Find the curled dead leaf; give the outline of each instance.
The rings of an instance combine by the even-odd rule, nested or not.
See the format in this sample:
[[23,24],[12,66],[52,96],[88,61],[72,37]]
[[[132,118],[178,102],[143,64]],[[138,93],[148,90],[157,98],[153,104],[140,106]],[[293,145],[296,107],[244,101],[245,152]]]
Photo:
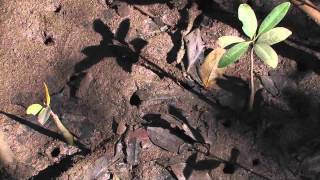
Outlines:
[[187,50],[188,64],[187,72],[189,72],[191,68],[192,67],[194,66],[196,62],[200,61],[204,52],[204,42],[202,41],[200,29],[195,29],[186,36],[185,35],[184,39],[186,43]]
[[171,133],[169,129],[165,129],[161,127],[147,127],[147,129],[148,135],[152,143],[159,147],[168,151],[178,153],[181,146],[185,143],[184,140],[174,134]]
[[207,88],[212,87],[215,83],[216,78],[220,76],[223,73],[224,69],[222,68],[218,68],[218,63],[220,59],[225,52],[226,50],[222,48],[217,48],[209,53],[206,57],[204,61],[200,67],[199,66],[198,72],[201,79],[204,87]]

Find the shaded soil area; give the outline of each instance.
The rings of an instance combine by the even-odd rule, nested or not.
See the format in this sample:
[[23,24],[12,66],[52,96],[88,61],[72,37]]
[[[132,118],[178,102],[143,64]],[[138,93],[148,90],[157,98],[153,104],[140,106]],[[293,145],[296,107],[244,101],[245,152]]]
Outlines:
[[[280,55],[278,68],[272,70],[256,57],[255,74],[256,93],[253,112],[247,113],[249,93],[249,70],[250,58],[248,54],[226,70],[217,80],[213,89],[206,89],[194,78],[194,74],[185,72],[187,66],[176,63],[183,38],[184,30],[189,26],[189,18],[196,17],[191,30],[199,30],[205,47],[205,55],[211,49],[218,48],[217,39],[225,34],[243,36],[236,14],[240,1],[207,0],[195,1],[180,0],[164,1],[115,1],[89,0],[77,1],[27,0],[23,1],[13,0],[0,3],[0,114],[0,135],[13,153],[13,161],[1,164],[0,179],[184,179],[234,179],[239,180],[276,179],[318,179],[320,175],[319,147],[320,53],[320,27],[311,20],[296,7],[292,7],[281,25],[292,30],[293,34],[287,41],[274,47]],[[52,98],[52,107],[65,125],[79,140],[75,146],[67,145],[62,135],[51,120],[43,127],[34,118],[24,113],[29,104],[43,101],[43,81],[48,84]],[[275,1],[247,1],[255,10],[260,21],[279,2]],[[182,62],[188,62],[186,54]]]

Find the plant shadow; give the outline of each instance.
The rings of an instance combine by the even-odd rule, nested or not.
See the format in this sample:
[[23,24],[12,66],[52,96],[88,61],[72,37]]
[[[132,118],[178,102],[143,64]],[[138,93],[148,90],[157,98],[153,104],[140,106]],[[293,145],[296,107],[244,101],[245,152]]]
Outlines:
[[[67,142],[64,137],[60,134],[51,130],[45,128],[31,122],[18,116],[6,112],[0,111],[0,114],[2,114],[11,119],[32,129],[37,132],[44,135],[57,140],[67,143]],[[89,152],[90,150],[84,146],[81,142],[77,141],[75,141],[75,145],[83,152]]]
[[77,74],[82,73],[105,58],[108,57],[116,57],[116,61],[123,70],[127,72],[132,72],[132,64],[136,63],[139,59],[138,55],[142,49],[147,43],[147,42],[139,38],[134,39],[128,43],[124,42],[130,27],[130,20],[126,19],[121,22],[115,34],[112,33],[109,27],[104,24],[100,19],[96,19],[93,23],[93,29],[102,36],[102,40],[101,40],[99,45],[90,46],[83,49],[82,53],[86,55],[87,57],[75,65],[74,72]]

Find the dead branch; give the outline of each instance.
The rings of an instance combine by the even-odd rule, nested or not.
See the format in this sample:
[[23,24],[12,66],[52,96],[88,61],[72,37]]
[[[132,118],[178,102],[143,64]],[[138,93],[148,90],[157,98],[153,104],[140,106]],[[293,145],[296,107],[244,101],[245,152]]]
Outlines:
[[319,8],[315,5],[309,0],[289,0],[298,7],[309,16],[319,25],[320,25],[320,8]]

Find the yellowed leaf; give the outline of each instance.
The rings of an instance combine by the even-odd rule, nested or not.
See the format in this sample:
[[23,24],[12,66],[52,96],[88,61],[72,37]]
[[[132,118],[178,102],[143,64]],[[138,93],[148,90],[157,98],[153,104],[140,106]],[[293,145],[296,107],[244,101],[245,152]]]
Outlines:
[[205,59],[203,63],[200,67],[199,70],[199,74],[203,84],[205,88],[207,88],[212,87],[215,83],[216,78],[221,74],[222,74],[223,70],[222,68],[218,68],[218,64],[220,59],[222,56],[226,51],[225,49],[221,48],[216,48],[216,49],[210,52]]
[[50,102],[51,100],[48,88],[45,82],[44,85],[45,93],[46,101],[46,105],[49,106],[50,106]]
[[114,173],[113,180],[120,180],[119,176],[118,176],[115,174]]

